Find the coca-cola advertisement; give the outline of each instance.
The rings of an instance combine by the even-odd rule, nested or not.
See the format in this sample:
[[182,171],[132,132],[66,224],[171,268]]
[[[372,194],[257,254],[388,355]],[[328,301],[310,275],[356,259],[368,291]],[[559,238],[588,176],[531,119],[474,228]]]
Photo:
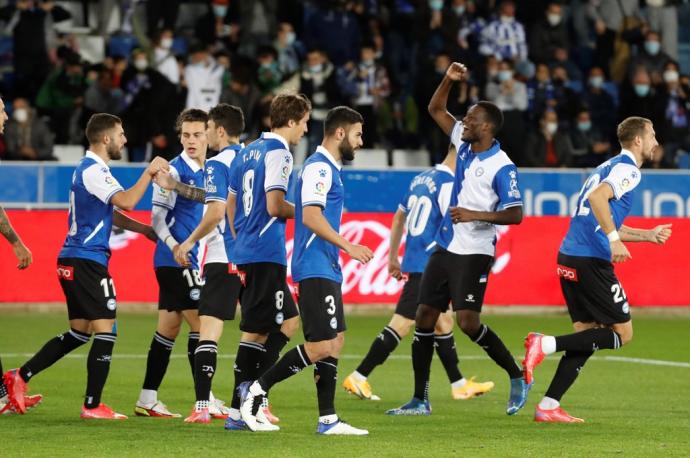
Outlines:
[[[486,305],[563,305],[557,272],[556,255],[570,219],[562,217],[526,217],[519,226],[498,227],[496,259],[488,283]],[[8,211],[14,226],[34,255],[34,262],[29,269],[22,271],[16,269],[11,248],[8,243],[0,243],[0,275],[1,279],[0,302],[60,302],[64,300],[57,278],[57,256],[67,232],[67,212],[63,210],[23,211]],[[627,243],[633,259],[615,268],[631,304],[638,306],[669,306],[690,304],[690,288],[680,288],[685,281],[686,253],[690,252],[690,221],[682,218],[672,219],[630,218],[625,224],[635,227],[652,227],[657,224],[673,222],[673,235],[665,247],[647,243]],[[343,289],[345,302],[349,304],[391,304],[396,302],[403,284],[388,275],[387,267],[390,227],[393,215],[388,213],[345,213],[340,233],[352,242],[367,245],[374,253],[373,260],[364,266],[341,253],[340,261],[344,275]],[[138,234],[116,230],[111,237],[112,255],[109,270],[115,280],[119,302],[156,302],[158,290],[153,269],[153,243]],[[289,223],[286,243],[289,261],[293,246],[293,226]],[[145,222],[151,220],[149,211],[132,212],[131,216]],[[404,251],[404,240],[399,254]]]

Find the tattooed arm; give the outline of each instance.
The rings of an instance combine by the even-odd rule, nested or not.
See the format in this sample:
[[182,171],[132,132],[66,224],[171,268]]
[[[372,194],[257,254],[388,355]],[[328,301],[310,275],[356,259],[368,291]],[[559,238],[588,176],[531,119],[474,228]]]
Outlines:
[[177,192],[179,196],[187,199],[202,203],[205,203],[205,191],[203,188],[199,188],[177,181],[175,178],[168,174],[158,174],[154,179],[155,183],[165,189]]
[[663,245],[671,235],[672,231],[671,228],[672,224],[663,224],[647,230],[628,227],[629,226],[622,225],[618,231],[621,239],[625,242],[651,242],[659,245]]
[[24,244],[14,230],[4,209],[0,205],[0,232],[8,241],[12,246],[13,250],[18,261],[17,267],[20,269],[26,269],[32,262],[32,255],[29,249]]

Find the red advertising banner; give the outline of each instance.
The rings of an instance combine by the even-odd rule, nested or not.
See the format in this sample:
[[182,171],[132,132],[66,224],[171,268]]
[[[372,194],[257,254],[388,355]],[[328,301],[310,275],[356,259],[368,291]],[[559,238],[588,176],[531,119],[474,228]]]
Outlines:
[[[489,281],[486,303],[498,305],[558,305],[563,303],[556,272],[556,256],[562,238],[568,226],[568,218],[554,217],[528,217],[518,226],[500,227],[496,261]],[[60,302],[64,299],[57,280],[56,259],[68,229],[66,210],[50,211],[8,211],[13,225],[34,254],[34,264],[25,271],[17,271],[11,247],[0,239],[0,302]],[[627,243],[633,259],[615,268],[633,306],[667,306],[690,305],[690,288],[685,287],[687,256],[690,251],[690,220],[630,218],[625,224],[635,227],[652,227],[657,224],[672,222],[674,234],[665,247],[647,243]],[[373,260],[366,265],[361,265],[343,253],[341,257],[344,277],[343,290],[345,303],[395,303],[403,284],[388,276],[386,264],[389,248],[389,229],[393,214],[373,213],[350,213],[344,215],[341,233],[351,241],[369,246],[375,254]],[[120,232],[111,237],[112,256],[109,270],[115,281],[119,302],[157,302],[157,287],[152,260],[154,244],[136,233]],[[150,221],[150,212],[133,212],[132,216],[142,221]],[[292,228],[289,224],[287,248],[289,257],[293,247]]]

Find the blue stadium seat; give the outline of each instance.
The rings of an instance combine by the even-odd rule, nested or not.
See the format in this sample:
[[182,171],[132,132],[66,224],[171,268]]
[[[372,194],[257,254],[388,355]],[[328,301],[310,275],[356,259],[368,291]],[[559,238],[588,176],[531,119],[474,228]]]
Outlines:
[[114,35],[110,37],[108,45],[108,56],[118,56],[129,57],[133,49],[138,46],[138,42],[133,36],[121,35]]
[[172,49],[172,53],[176,56],[185,55],[187,54],[188,44],[187,40],[183,37],[177,37],[173,39]]
[[677,159],[676,157],[678,168],[681,169],[690,169],[690,153],[685,152],[680,150],[677,154]]

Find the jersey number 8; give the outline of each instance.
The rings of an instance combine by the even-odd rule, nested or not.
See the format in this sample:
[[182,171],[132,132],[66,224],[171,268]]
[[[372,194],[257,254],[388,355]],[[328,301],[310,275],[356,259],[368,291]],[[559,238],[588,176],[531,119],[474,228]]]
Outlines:
[[245,216],[249,216],[253,205],[253,195],[252,195],[254,180],[254,170],[248,170],[243,176],[242,180],[243,196],[242,194],[243,207]]

